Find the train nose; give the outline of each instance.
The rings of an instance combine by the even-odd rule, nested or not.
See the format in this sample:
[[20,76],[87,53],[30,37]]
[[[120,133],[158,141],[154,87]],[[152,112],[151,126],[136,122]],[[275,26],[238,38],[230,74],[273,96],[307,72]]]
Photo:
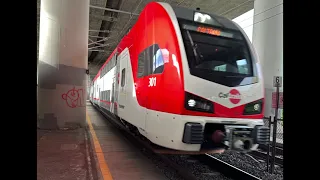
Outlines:
[[221,143],[223,140],[225,136],[225,135],[221,130],[217,130],[213,132],[211,138],[214,143]]

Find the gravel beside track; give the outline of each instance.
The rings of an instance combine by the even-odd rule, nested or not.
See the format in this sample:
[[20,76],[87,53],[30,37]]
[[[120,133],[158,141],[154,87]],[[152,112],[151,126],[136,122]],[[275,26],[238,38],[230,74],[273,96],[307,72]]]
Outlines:
[[238,152],[226,151],[225,153],[221,154],[213,154],[213,156],[218,158],[234,166],[247,172],[264,180],[282,180],[283,178],[283,168],[280,167],[276,165],[275,170],[273,174],[271,174],[265,171],[267,163],[262,161],[257,160],[251,157]]
[[216,171],[201,163],[197,160],[196,159],[191,157],[188,155],[168,155],[168,156],[170,159],[186,169],[190,170],[190,172],[196,176],[198,180],[231,180],[231,179],[226,177],[222,174]]

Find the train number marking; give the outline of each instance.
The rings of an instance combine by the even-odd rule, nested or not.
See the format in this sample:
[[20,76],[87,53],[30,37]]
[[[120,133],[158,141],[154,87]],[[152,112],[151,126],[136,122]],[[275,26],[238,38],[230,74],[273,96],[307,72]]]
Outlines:
[[152,77],[150,78],[149,79],[149,83],[148,87],[151,87],[156,86],[156,77]]

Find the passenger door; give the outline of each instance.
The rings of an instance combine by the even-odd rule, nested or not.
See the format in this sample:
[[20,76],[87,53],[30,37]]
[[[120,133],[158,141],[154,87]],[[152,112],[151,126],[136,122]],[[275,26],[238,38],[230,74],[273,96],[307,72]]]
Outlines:
[[114,113],[114,105],[115,107],[114,103],[115,101],[114,100],[114,96],[115,92],[114,94],[115,88],[114,89],[115,83],[115,78],[114,76],[113,80],[111,92],[113,94],[109,95],[111,96],[110,111],[110,112]]
[[113,94],[114,100],[114,104],[113,108],[114,106],[113,113],[116,115],[118,115],[118,110],[119,92],[120,88],[119,90],[120,84],[120,61],[119,56],[116,56],[116,67],[114,75],[115,79],[114,77],[114,89]]
[[120,117],[124,118],[126,110],[127,100],[127,75],[128,70],[127,65],[129,57],[128,56],[128,52],[124,50],[120,55],[119,61],[120,63],[120,70],[119,68],[120,74],[119,88],[118,108],[119,106],[118,112]]
[[101,95],[100,87],[98,89],[98,100],[99,98],[98,103],[99,107],[101,107],[101,102],[102,104],[101,99],[102,98]]

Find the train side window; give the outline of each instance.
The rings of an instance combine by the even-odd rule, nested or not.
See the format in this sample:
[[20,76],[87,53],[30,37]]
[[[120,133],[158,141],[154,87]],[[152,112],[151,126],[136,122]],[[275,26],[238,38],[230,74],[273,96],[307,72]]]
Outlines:
[[164,66],[164,61],[163,56],[161,50],[158,46],[159,45],[155,45],[154,51],[154,55],[152,59],[153,61],[153,66],[152,71],[153,69],[153,74],[161,74],[163,72]]
[[110,90],[107,90],[106,93],[106,101],[110,102]]
[[122,88],[125,84],[125,68],[123,68],[121,74],[121,86]]
[[153,45],[149,46],[146,50],[145,59],[145,76],[152,74],[153,70],[152,71],[153,66],[153,62],[152,58],[153,60],[154,50],[155,46]]
[[139,54],[138,59],[138,78],[152,74],[159,74],[163,72],[164,65],[164,61],[163,56],[161,50],[158,45],[159,44],[154,44],[145,49]]
[[139,54],[138,59],[138,77],[143,77],[144,75],[145,57],[145,51],[143,51],[143,52]]

